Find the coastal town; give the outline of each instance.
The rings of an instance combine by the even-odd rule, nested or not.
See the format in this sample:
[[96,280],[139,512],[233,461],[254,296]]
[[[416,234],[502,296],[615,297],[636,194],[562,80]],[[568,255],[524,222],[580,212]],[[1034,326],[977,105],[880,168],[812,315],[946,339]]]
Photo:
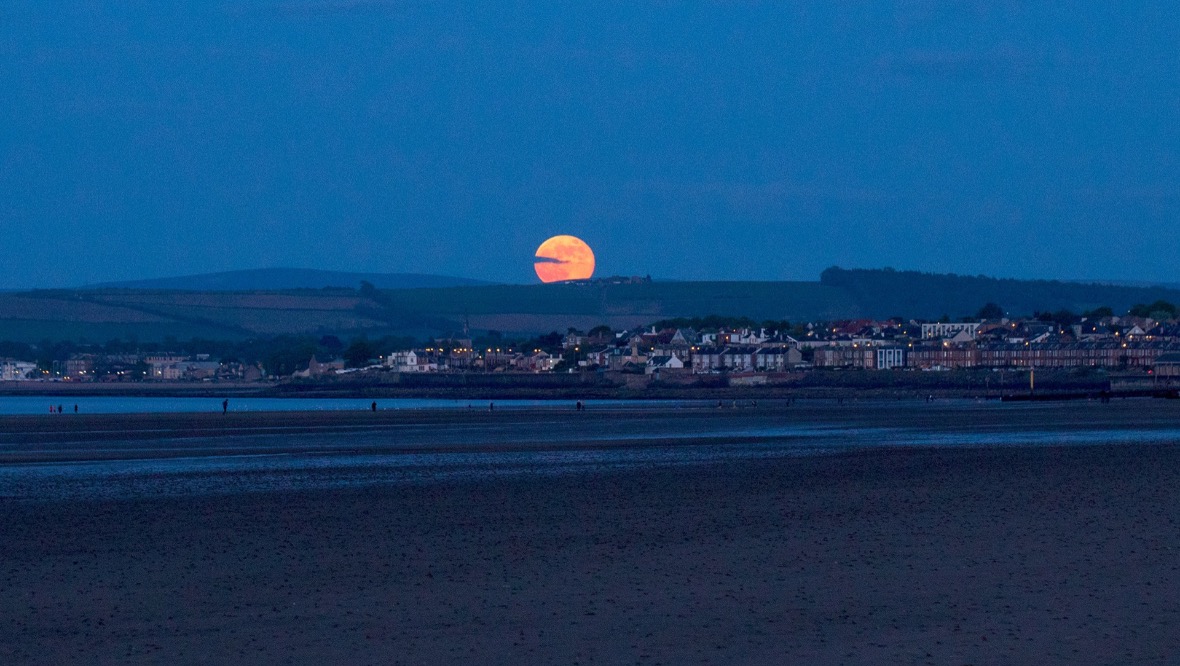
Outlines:
[[313,349],[290,362],[186,352],[183,342],[168,350],[152,344],[147,352],[125,347],[109,354],[100,348],[81,348],[51,356],[30,344],[21,356],[0,358],[0,380],[8,382],[38,381],[73,382],[241,382],[312,381],[349,374],[497,373],[506,374],[598,373],[636,386],[656,381],[668,384],[690,384],[707,376],[722,377],[731,387],[788,381],[800,373],[846,370],[889,372],[1027,369],[1087,370],[1100,369],[1165,378],[1180,377],[1180,318],[1174,305],[1161,302],[1118,316],[1104,308],[1080,317],[1064,312],[1009,319],[990,304],[977,317],[960,321],[852,320],[795,324],[772,322],[736,326],[718,325],[719,317],[684,322],[670,321],[624,331],[601,325],[586,332],[574,329],[513,342],[499,335],[438,337],[424,344],[355,340],[350,347],[327,335]]

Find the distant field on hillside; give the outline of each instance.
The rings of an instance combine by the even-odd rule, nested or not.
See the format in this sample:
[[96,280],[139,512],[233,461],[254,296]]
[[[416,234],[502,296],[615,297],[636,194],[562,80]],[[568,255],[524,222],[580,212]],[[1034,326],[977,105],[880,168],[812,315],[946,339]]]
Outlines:
[[44,339],[67,339],[95,341],[133,337],[140,340],[158,340],[166,337],[191,338],[239,339],[252,336],[384,328],[385,322],[362,315],[364,303],[376,310],[375,305],[351,292],[344,296],[314,292],[285,294],[247,293],[241,294],[177,292],[85,291],[51,291],[0,295],[0,339],[34,342]]
[[34,342],[47,338],[104,341],[115,337],[157,340],[165,337],[237,339],[288,334],[353,336],[410,335],[417,337],[458,333],[467,324],[473,331],[496,330],[512,335],[526,335],[606,324],[619,329],[676,317],[740,316],[758,320],[809,321],[898,316],[933,319],[945,314],[955,317],[974,314],[986,302],[996,302],[1015,316],[1067,308],[1076,312],[1105,305],[1124,313],[1131,305],[1165,299],[1180,304],[1180,290],[1042,281],[1023,281],[907,272],[828,269],[821,282],[656,282],[633,284],[579,283],[540,285],[483,285],[405,289],[308,289],[276,291],[63,290],[0,294],[0,339]]
[[285,334],[332,334],[340,336],[457,332],[464,326],[513,334],[535,334],[572,327],[587,328],[603,323],[622,328],[666,318],[716,314],[768,319],[825,319],[857,316],[859,309],[841,290],[805,282],[659,282],[638,284],[500,285],[388,290],[364,293],[350,289],[295,290],[278,292],[207,292],[117,289],[105,290],[52,291],[0,295],[0,338],[35,342],[46,337],[96,340],[133,335],[142,341],[170,336],[185,339],[191,337],[236,338]]
[[4,319],[58,321],[102,322],[147,324],[152,323],[167,323],[169,319],[135,307],[125,307],[120,303],[98,303],[65,294],[54,295],[41,293],[32,294],[0,294],[0,314]]

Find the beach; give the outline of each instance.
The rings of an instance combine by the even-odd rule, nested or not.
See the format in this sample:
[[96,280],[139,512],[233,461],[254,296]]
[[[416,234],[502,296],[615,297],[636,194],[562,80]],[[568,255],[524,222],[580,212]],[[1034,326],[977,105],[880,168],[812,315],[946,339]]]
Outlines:
[[[1180,409],[1173,401],[1129,401],[1114,405],[1079,404],[1010,408],[892,406],[656,411],[579,414],[563,409],[495,413],[236,415],[7,418],[1,460],[12,490],[0,489],[0,663],[792,663],[1069,664],[1174,663],[1180,651],[1180,456],[1172,435]],[[257,455],[288,481],[259,483],[260,467],[200,467],[208,461]],[[56,469],[52,489],[18,485],[24,468]],[[863,437],[865,445],[808,450],[806,441]],[[92,463],[106,476],[107,486],[69,471]],[[904,445],[923,433],[945,434],[941,445]],[[309,468],[290,460],[345,460]],[[1084,435],[1106,432],[1110,437],[1078,446]],[[398,475],[413,454],[415,473]],[[896,436],[887,447],[868,440]]]

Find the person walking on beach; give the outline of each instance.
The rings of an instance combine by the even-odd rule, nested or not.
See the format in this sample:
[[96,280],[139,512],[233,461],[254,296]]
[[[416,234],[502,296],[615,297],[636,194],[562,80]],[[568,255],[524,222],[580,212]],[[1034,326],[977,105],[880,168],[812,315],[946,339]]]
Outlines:
[[371,411],[375,413],[376,411],[377,413],[377,404],[374,400],[371,404]]
[[74,407],[74,413],[77,414],[78,412],[78,404],[75,404]]
[[227,413],[228,407],[228,399],[224,399],[222,403],[223,411],[223,415]]

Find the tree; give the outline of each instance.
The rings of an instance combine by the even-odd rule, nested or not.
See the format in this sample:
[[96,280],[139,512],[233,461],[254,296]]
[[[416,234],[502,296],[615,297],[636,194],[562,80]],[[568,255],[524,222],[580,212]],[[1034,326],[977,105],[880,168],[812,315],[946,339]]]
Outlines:
[[993,302],[989,302],[980,308],[976,315],[978,319],[999,319],[1003,318],[1005,313],[1003,308],[999,305]]
[[268,375],[281,376],[289,375],[302,368],[315,355],[316,347],[313,342],[288,338],[282,338],[266,346],[263,350],[261,361]]
[[537,348],[548,351],[562,348],[564,337],[555,331],[548,334],[536,338],[534,342],[534,348]]
[[761,327],[769,331],[784,333],[788,331],[792,328],[791,323],[787,320],[766,320],[761,323]]
[[1168,301],[1158,300],[1153,303],[1148,305],[1142,304],[1136,304],[1130,309],[1129,314],[1136,317],[1150,317],[1154,319],[1176,318],[1178,307]]
[[1054,322],[1063,327],[1070,326],[1076,323],[1080,320],[1079,316],[1067,309],[1061,309],[1054,313],[1053,314],[1052,318]]
[[369,360],[375,356],[375,352],[371,344],[365,338],[358,338],[351,343],[344,353],[346,365],[353,368],[367,366]]
[[31,346],[25,343],[9,341],[4,341],[0,343],[0,357],[9,357],[27,361],[35,359],[35,354]]
[[1084,312],[1082,316],[1088,319],[1110,317],[1114,316],[1113,309],[1105,305],[1091,310]]
[[55,362],[63,362],[69,358],[71,354],[77,351],[75,343],[68,341],[60,341],[54,342],[47,339],[37,345],[35,352],[38,369],[43,370],[53,370]]
[[141,360],[134,364],[132,367],[130,376],[132,380],[137,381],[143,380],[146,377],[148,377],[151,370],[151,366]]

